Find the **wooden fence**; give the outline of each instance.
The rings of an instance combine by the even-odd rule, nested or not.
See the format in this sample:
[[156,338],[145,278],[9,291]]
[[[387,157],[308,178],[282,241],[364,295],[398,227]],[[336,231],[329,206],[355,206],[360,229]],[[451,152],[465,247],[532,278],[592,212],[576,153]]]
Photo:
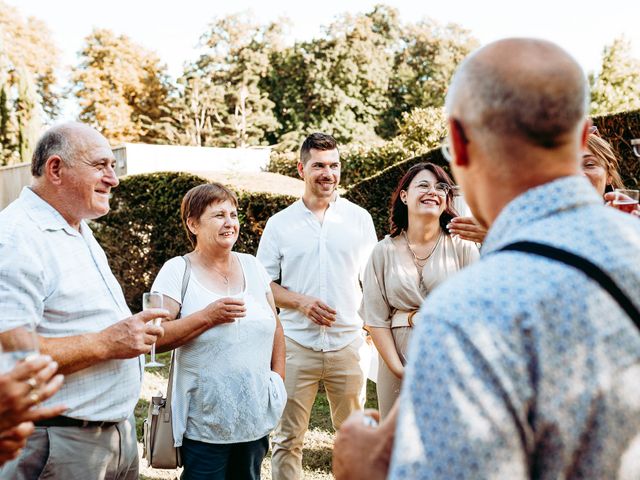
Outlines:
[[18,164],[4,167],[0,167],[0,210],[4,209],[11,202],[18,197],[21,191],[24,186],[30,185],[31,181],[30,162]]

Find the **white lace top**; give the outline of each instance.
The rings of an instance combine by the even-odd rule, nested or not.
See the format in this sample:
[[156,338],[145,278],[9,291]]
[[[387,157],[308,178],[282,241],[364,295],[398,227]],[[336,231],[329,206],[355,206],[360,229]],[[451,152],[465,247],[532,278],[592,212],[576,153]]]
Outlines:
[[[252,441],[264,437],[273,429],[279,420],[286,402],[286,392],[281,377],[270,369],[275,326],[275,318],[266,297],[271,279],[253,255],[234,253],[240,261],[245,279],[245,290],[234,297],[243,297],[247,311],[245,317],[234,323],[215,326],[190,342],[176,349],[172,414],[175,446],[181,446],[183,437],[209,443],[225,444]],[[183,257],[175,257],[165,263],[155,280],[152,289],[170,297],[179,302],[185,265]],[[186,316],[227,295],[211,291],[201,284],[196,273],[192,270],[182,309],[182,316]]]

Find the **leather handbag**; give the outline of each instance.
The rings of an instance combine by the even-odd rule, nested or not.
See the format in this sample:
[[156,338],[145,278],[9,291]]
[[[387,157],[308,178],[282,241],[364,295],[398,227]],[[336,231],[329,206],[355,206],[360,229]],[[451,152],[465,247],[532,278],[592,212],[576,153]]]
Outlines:
[[[180,448],[174,446],[174,440],[172,424],[172,413],[171,408],[172,402],[173,378],[175,362],[175,353],[173,353],[171,359],[166,398],[160,394],[152,397],[147,416],[143,425],[143,456],[147,461],[150,467],[162,469],[175,469],[182,466]],[[184,256],[185,264],[181,293],[181,305],[182,305],[188,284],[191,270],[191,265],[188,257]]]

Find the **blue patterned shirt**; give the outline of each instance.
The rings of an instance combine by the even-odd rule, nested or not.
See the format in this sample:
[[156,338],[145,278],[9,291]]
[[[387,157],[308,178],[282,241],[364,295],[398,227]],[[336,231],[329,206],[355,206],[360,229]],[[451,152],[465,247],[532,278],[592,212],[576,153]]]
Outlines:
[[605,270],[640,309],[640,220],[605,206],[589,183],[581,177],[566,177],[525,192],[507,205],[497,218],[483,246],[481,260],[452,277],[425,299],[411,347],[410,362],[404,379],[390,479],[612,479],[617,478],[640,479],[640,333],[610,295],[580,271],[553,260],[518,252],[494,252],[512,242],[526,240],[550,244],[584,256]]

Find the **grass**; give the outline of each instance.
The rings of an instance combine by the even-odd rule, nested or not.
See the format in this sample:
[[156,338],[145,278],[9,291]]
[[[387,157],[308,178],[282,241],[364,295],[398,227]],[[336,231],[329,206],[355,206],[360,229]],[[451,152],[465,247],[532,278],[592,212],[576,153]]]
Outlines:
[[[335,432],[331,424],[330,410],[329,405],[323,385],[321,383],[311,414],[308,432],[305,437],[303,451],[303,478],[310,480],[325,480],[332,479],[331,468],[332,451]],[[135,410],[137,434],[140,443],[142,436],[142,423],[147,414],[150,397],[159,390],[165,390],[169,371],[170,353],[157,354],[158,360],[166,365],[164,367],[146,371],[141,396]],[[178,477],[176,471],[159,470],[147,468],[146,461],[141,460],[141,472],[140,479],[145,480],[172,479]],[[377,402],[374,383],[367,381],[367,408],[377,408]],[[270,451],[262,464],[262,479],[271,480],[271,456]],[[139,442],[139,452],[141,452],[141,446]]]

